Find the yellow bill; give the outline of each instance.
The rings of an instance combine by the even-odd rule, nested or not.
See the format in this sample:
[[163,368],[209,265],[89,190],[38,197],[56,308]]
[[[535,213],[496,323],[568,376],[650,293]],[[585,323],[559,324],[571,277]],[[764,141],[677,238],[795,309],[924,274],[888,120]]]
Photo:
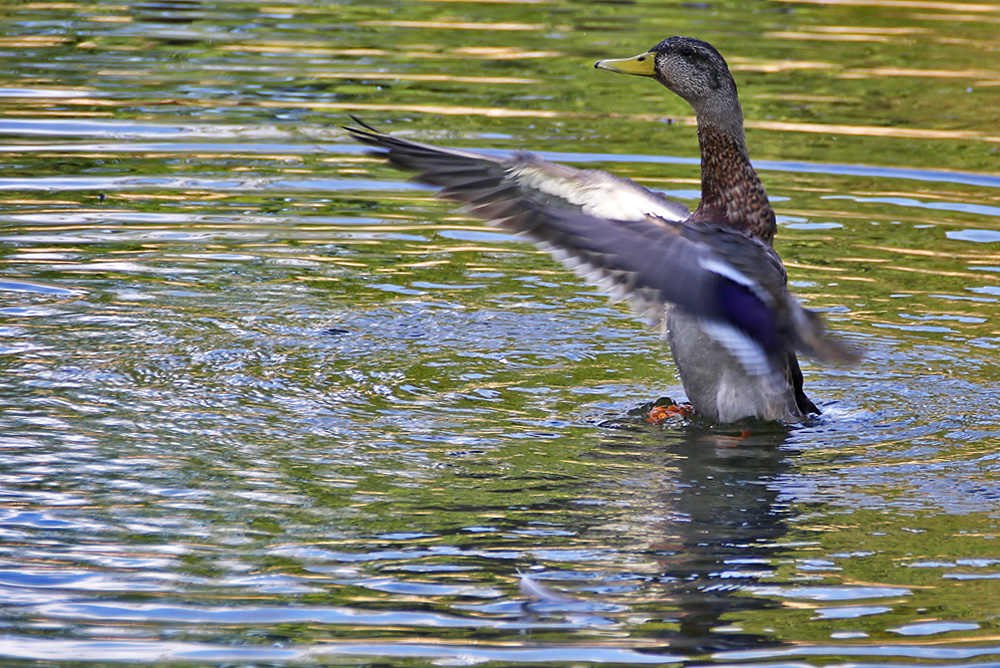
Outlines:
[[655,77],[655,52],[647,52],[630,58],[620,59],[612,59],[602,60],[595,63],[596,68],[603,69],[618,73],[650,77]]

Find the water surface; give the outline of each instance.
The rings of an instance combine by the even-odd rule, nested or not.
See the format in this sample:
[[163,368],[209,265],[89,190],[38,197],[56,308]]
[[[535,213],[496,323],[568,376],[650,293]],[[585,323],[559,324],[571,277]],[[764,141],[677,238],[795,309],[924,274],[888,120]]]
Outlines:
[[[6,665],[295,665],[837,664],[966,666],[999,663],[1000,511],[998,389],[1000,270],[999,4],[926,2],[594,3],[545,2],[211,3],[179,1],[153,3],[19,3],[3,16],[0,111],[0,654]],[[597,58],[631,56],[674,33],[707,38],[728,57],[741,91],[751,152],[779,215],[778,246],[797,294],[868,355],[856,369],[803,363],[808,391],[825,415],[802,427],[647,426],[632,413],[649,400],[683,394],[659,337],[523,241],[482,226],[366,154],[339,129],[349,112],[402,136],[481,150],[529,149],[568,163],[614,170],[695,206],[698,189],[697,145],[689,109],[652,82],[593,70]]]

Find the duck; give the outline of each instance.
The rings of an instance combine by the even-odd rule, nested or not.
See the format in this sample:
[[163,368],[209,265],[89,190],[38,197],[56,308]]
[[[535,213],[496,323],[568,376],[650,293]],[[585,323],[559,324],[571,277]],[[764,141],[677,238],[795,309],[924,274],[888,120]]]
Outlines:
[[764,187],[750,162],[736,84],[721,53],[698,38],[674,36],[635,57],[597,61],[596,69],[652,78],[686,101],[695,112],[701,158],[701,198],[695,211],[637,183],[601,170],[574,168],[521,150],[502,157],[424,143],[381,132],[352,115],[355,125],[343,127],[355,140],[376,148],[371,153],[413,173],[416,181],[438,188],[438,196],[460,203],[463,211],[501,229],[524,236],[588,282],[608,293],[616,301],[627,300],[638,315],[663,333],[689,403],[648,415],[651,422],[661,422],[669,416],[694,414],[702,420],[722,424],[748,420],[800,423],[822,411],[806,396],[798,353],[825,363],[857,363],[861,352],[828,333],[820,315],[802,305],[787,289],[787,272],[773,245],[777,224]]

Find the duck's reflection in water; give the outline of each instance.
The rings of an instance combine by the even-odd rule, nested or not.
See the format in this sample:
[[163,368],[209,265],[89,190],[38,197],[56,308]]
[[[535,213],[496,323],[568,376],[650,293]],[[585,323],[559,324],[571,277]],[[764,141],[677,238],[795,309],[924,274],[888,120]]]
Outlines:
[[788,434],[783,430],[774,429],[758,434],[723,435],[707,432],[686,434],[672,450],[677,474],[673,484],[659,492],[658,501],[672,513],[655,527],[661,536],[651,547],[662,555],[658,560],[663,597],[676,605],[677,633],[669,638],[670,649],[697,652],[751,647],[775,643],[771,638],[741,630],[738,623],[748,612],[777,606],[775,602],[748,594],[747,587],[774,575],[783,548],[781,540],[788,530],[789,509],[779,501],[780,490],[775,481],[790,470],[790,452],[780,449]]
[[[632,630],[633,637],[644,636],[659,653],[690,654],[778,645],[766,632],[745,630],[740,622],[754,612],[780,605],[747,591],[760,580],[773,578],[783,551],[790,510],[780,501],[780,478],[789,472],[795,453],[782,448],[789,431],[776,427],[762,427],[750,432],[697,429],[664,434],[664,441],[652,442],[644,436],[631,440],[626,430],[613,439],[620,478],[612,481],[607,500],[622,512],[602,518],[604,541],[609,527],[617,527],[616,541],[622,556],[642,562],[646,584],[625,599],[629,615],[649,618],[649,622]],[[545,574],[538,579],[522,577],[521,593],[534,600],[534,608],[569,613],[574,607],[565,598],[548,591]],[[643,458],[645,465],[631,471],[622,465],[622,446],[629,448],[627,457]],[[593,528],[581,530],[581,536],[593,535]],[[657,460],[662,466],[650,467],[648,462]]]

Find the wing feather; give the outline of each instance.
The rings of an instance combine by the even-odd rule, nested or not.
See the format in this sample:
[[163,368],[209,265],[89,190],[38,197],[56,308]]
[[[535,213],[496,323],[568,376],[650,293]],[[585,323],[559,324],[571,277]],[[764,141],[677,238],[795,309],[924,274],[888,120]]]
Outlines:
[[389,161],[403,168],[417,172],[416,181],[444,188],[443,196],[458,199],[457,191],[475,184],[484,189],[498,190],[502,186],[513,187],[523,196],[541,203],[572,208],[591,215],[621,219],[638,219],[651,216],[670,221],[684,220],[690,215],[686,207],[632,181],[598,170],[583,170],[547,161],[533,153],[517,152],[503,158],[457,149],[440,147],[400,138],[377,131],[356,118],[352,117],[359,127],[348,126],[344,128],[357,140],[384,150]]

